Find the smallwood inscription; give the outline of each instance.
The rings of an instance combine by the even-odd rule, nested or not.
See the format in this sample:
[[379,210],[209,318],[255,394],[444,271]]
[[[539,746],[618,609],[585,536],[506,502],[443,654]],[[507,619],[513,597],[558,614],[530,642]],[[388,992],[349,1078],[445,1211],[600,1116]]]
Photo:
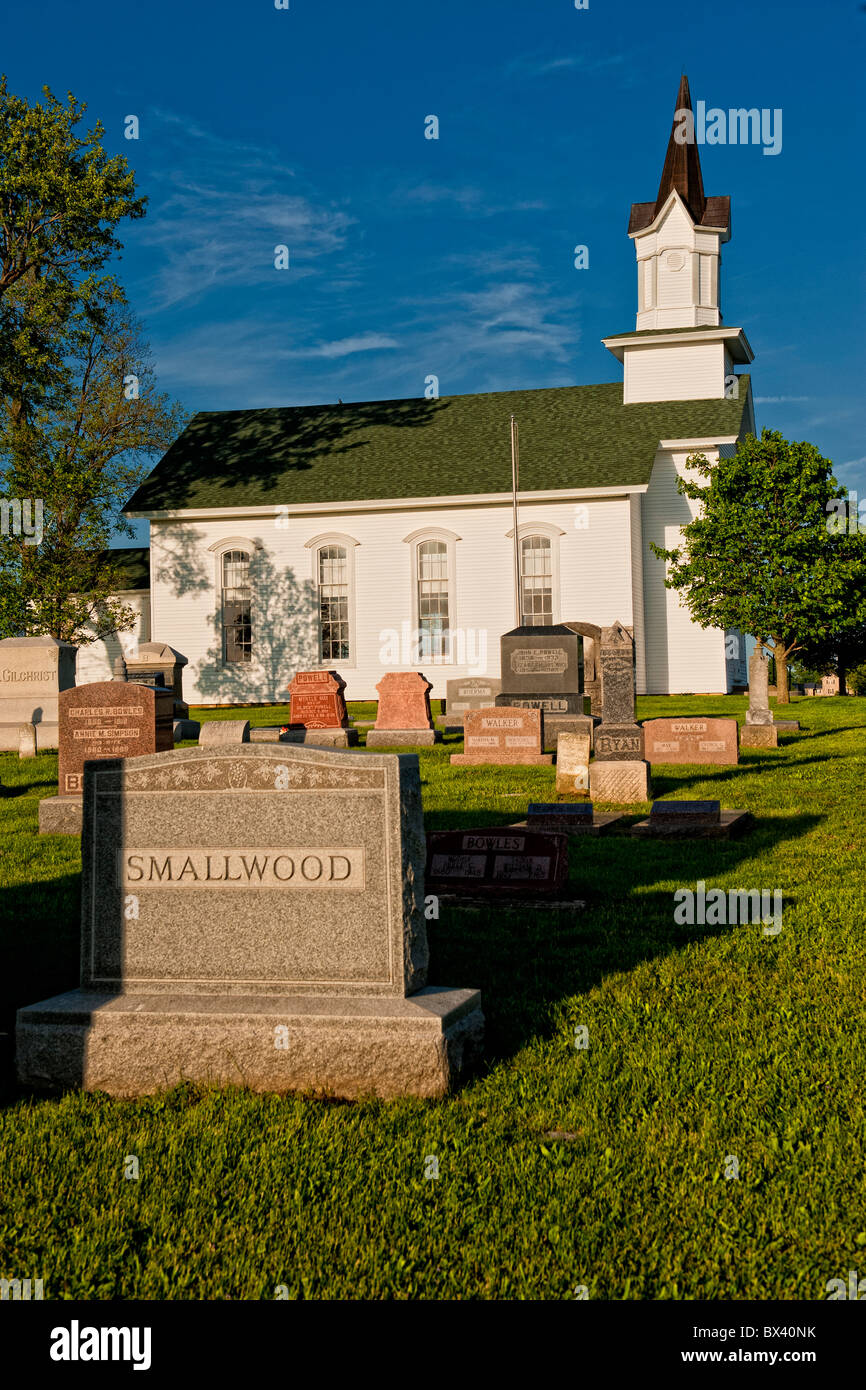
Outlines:
[[236,887],[242,888],[347,889],[361,892],[365,886],[365,852],[363,847],[349,848],[342,847],[266,848],[254,847],[222,849],[123,849],[118,851],[118,886],[125,889]]

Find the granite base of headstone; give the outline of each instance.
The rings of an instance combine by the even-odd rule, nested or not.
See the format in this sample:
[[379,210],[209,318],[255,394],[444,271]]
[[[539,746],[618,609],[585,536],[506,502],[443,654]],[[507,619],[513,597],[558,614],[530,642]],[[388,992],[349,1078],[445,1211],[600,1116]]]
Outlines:
[[464,752],[450,756],[451,764],[460,766],[511,765],[552,765],[553,755],[542,752],[542,714],[536,709],[527,709],[497,705],[486,709],[471,710],[466,713],[464,731]]
[[149,1094],[185,1081],[277,1092],[308,1091],[331,1097],[443,1097],[480,1054],[484,1023],[477,989],[428,986],[421,786],[417,757],[372,754],[364,757],[308,747],[244,745],[193,749],[85,766],[82,855],[81,988],[18,1011],[17,1068],[22,1086],[57,1089],[78,1086],[122,1097]]
[[557,831],[571,835],[604,835],[623,818],[619,813],[604,813],[596,812],[591,802],[557,803],[529,803],[525,828],[532,830]]
[[644,757],[650,764],[659,763],[678,765],[736,765],[738,761],[738,728],[736,719],[709,718],[663,718],[644,721],[642,726],[644,738]]
[[648,801],[651,797],[650,765],[644,760],[594,761],[590,767],[590,792],[592,800],[610,804],[628,805]]
[[115,681],[93,683],[64,690],[58,698],[59,722],[58,795],[41,799],[37,813],[40,834],[80,834],[82,826],[82,802],[85,764],[94,762],[163,752],[173,748],[173,696],[168,689]]
[[428,747],[441,740],[441,732],[434,728],[430,709],[429,694],[432,684],[419,672],[390,672],[376,685],[379,701],[375,726],[366,733],[367,748],[404,747]]
[[277,730],[277,738],[255,740],[256,731],[251,729],[251,738],[255,741],[277,741],[323,747],[346,748],[357,746],[358,740],[358,731],[352,727],[342,728],[308,728],[304,726],[289,725]]
[[37,746],[42,751],[58,748],[59,740],[58,698],[61,692],[74,686],[77,647],[50,637],[10,638],[0,640],[0,751],[19,752],[21,724],[37,725]]
[[781,733],[792,734],[800,731],[800,722],[797,720],[792,720],[780,719],[776,717],[774,720],[774,727]]
[[722,810],[719,802],[712,800],[696,800],[692,801],[657,801],[652,804],[650,818],[639,822],[631,828],[631,834],[640,837],[673,838],[729,838],[744,831],[753,823],[751,813],[745,810]]
[[446,732],[461,732],[464,727],[465,714],[472,709],[487,708],[493,705],[501,690],[501,680],[497,678],[467,676],[446,681],[446,702],[444,722]]
[[774,724],[762,724],[744,724],[740,730],[740,748],[778,748],[778,727]]
[[250,742],[250,725],[249,720],[241,719],[228,719],[224,720],[212,719],[202,723],[199,735],[199,748],[215,748],[230,745],[243,745]]

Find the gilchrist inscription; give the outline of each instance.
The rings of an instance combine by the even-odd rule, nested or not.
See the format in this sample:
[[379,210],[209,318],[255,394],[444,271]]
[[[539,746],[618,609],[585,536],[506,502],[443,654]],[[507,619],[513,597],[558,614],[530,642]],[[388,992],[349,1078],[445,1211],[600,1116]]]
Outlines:
[[364,848],[309,847],[292,849],[251,847],[227,849],[122,850],[118,856],[118,882],[121,887],[130,890],[146,885],[153,888],[235,887],[273,889],[314,889],[363,891],[365,884]]

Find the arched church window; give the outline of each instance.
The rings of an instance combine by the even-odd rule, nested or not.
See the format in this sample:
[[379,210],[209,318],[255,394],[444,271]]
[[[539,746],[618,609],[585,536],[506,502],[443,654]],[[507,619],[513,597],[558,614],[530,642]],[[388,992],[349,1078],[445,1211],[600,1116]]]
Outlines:
[[350,661],[349,568],[347,549],[342,545],[328,544],[319,548],[317,569],[320,635],[320,655],[323,663]]
[[222,554],[222,612],[224,661],[229,662],[250,662],[252,658],[250,555],[243,550],[228,550]]
[[416,548],[417,578],[417,602],[420,660],[447,659],[450,651],[449,585],[448,546],[444,540],[430,539],[419,543]]
[[553,572],[551,538],[547,536],[536,534],[524,536],[520,543],[521,574],[520,578],[521,620],[522,625],[551,625],[553,621]]

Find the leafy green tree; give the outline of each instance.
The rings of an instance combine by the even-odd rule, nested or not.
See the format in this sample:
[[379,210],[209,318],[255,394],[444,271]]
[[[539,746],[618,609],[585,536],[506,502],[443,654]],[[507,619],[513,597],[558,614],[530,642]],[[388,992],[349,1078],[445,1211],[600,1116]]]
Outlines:
[[[848,678],[866,659],[866,605],[861,597],[861,602],[854,605],[850,620],[822,637],[804,642],[800,655],[800,661],[818,675],[837,674],[839,678],[839,693],[843,695],[847,693]],[[862,587],[866,588],[866,536],[860,536],[864,582]]]
[[666,585],[679,591],[694,620],[702,627],[737,628],[754,636],[777,660],[777,703],[789,703],[787,662],[810,642],[821,641],[850,623],[863,601],[863,555],[859,537],[834,533],[828,526],[828,504],[841,493],[830,464],[810,442],[788,442],[777,432],[764,429],[760,439],[750,435],[739,443],[735,454],[710,465],[703,453],[689,456],[690,474],[677,480],[680,492],[700,505],[697,517],[683,529],[680,546],[667,550],[653,544],[654,553],[668,562]]
[[134,533],[119,511],[151,465],[152,457],[163,453],[186,423],[183,411],[157,390],[152,364],[138,324],[117,288],[104,286],[100,295],[73,315],[63,342],[68,370],[63,387],[30,408],[25,419],[8,414],[0,440],[0,451],[6,463],[7,495],[30,502],[31,533],[38,506],[41,514],[41,537],[8,534],[0,543],[0,635],[47,635],[84,645],[111,631],[124,631],[133,625],[134,611],[113,595],[121,585],[119,563],[108,548],[113,538]]
[[99,123],[80,135],[77,130],[87,108],[68,93],[66,105],[44,87],[44,101],[33,105],[9,92],[5,75],[0,80],[0,396],[13,416],[26,415],[29,401],[63,381],[64,363],[58,343],[62,343],[64,325],[81,304],[98,300],[98,274],[120,247],[115,230],[122,219],[143,217],[146,199],[136,196],[134,176],[122,156],[110,157],[100,144],[105,130]]

